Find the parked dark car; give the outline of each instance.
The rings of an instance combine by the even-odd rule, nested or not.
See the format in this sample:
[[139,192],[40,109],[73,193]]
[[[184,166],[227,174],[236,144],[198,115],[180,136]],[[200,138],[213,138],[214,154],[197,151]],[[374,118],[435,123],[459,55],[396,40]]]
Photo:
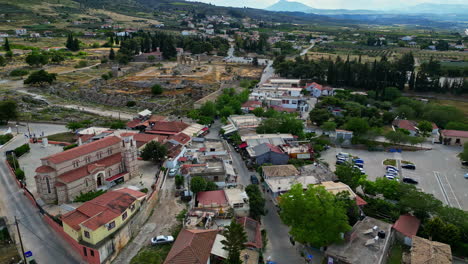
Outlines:
[[404,183],[414,184],[418,184],[418,181],[411,178],[404,177],[403,180]]
[[259,184],[258,178],[254,175],[251,175],[250,178],[252,184]]
[[463,161],[461,162],[463,166],[468,166],[468,161]]
[[415,170],[416,168],[414,164],[402,164],[401,167],[405,169],[408,169]]

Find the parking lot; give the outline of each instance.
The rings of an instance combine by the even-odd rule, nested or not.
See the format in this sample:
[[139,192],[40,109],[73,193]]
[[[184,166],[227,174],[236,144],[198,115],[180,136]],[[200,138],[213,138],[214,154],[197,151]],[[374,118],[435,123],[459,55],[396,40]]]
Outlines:
[[385,173],[385,167],[382,162],[386,159],[397,159],[409,161],[415,164],[416,170],[401,169],[402,176],[413,178],[420,183],[416,186],[423,191],[432,194],[446,204],[456,208],[468,210],[468,179],[464,179],[464,174],[468,172],[468,167],[462,167],[460,161],[457,156],[463,149],[460,147],[439,145],[435,143],[432,150],[422,151],[396,153],[384,152],[371,152],[363,150],[332,148],[324,152],[322,156],[323,160],[330,164],[330,167],[334,172],[336,159],[335,155],[339,152],[345,152],[358,157],[362,158],[365,162],[364,168],[369,180],[374,180],[378,177],[382,177]]

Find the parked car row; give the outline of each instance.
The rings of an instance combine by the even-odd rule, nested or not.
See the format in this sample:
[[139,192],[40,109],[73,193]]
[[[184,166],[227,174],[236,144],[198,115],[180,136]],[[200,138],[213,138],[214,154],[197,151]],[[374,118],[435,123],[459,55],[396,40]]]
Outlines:
[[399,181],[399,170],[394,166],[389,165],[387,166],[386,167],[386,175],[385,173],[384,177],[390,180],[394,180]]
[[336,155],[337,160],[336,163],[338,165],[346,164],[347,163],[352,164],[354,168],[358,169],[363,175],[367,173],[365,172],[364,167],[364,160],[363,160],[359,158],[355,158],[353,159],[349,153],[348,153],[341,152]]

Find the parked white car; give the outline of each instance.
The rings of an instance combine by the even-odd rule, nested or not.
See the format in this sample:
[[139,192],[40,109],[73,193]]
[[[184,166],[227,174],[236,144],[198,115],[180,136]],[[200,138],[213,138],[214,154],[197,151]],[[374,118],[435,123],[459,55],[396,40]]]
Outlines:
[[173,236],[167,236],[159,235],[161,236],[154,237],[151,239],[151,243],[152,245],[156,245],[163,244],[172,243],[174,240]]

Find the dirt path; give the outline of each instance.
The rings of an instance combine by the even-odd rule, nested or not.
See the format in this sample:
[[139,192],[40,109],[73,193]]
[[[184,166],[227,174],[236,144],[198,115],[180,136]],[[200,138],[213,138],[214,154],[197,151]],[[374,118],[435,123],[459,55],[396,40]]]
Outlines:
[[175,198],[175,185],[174,178],[167,178],[161,190],[160,196],[152,214],[145,225],[141,229],[135,238],[130,242],[113,262],[115,264],[125,264],[130,263],[131,259],[137,254],[142,247],[149,244],[152,237],[159,235],[168,235],[172,226],[173,226],[176,221],[175,217],[179,212],[185,208],[184,204],[177,202],[180,200]]

